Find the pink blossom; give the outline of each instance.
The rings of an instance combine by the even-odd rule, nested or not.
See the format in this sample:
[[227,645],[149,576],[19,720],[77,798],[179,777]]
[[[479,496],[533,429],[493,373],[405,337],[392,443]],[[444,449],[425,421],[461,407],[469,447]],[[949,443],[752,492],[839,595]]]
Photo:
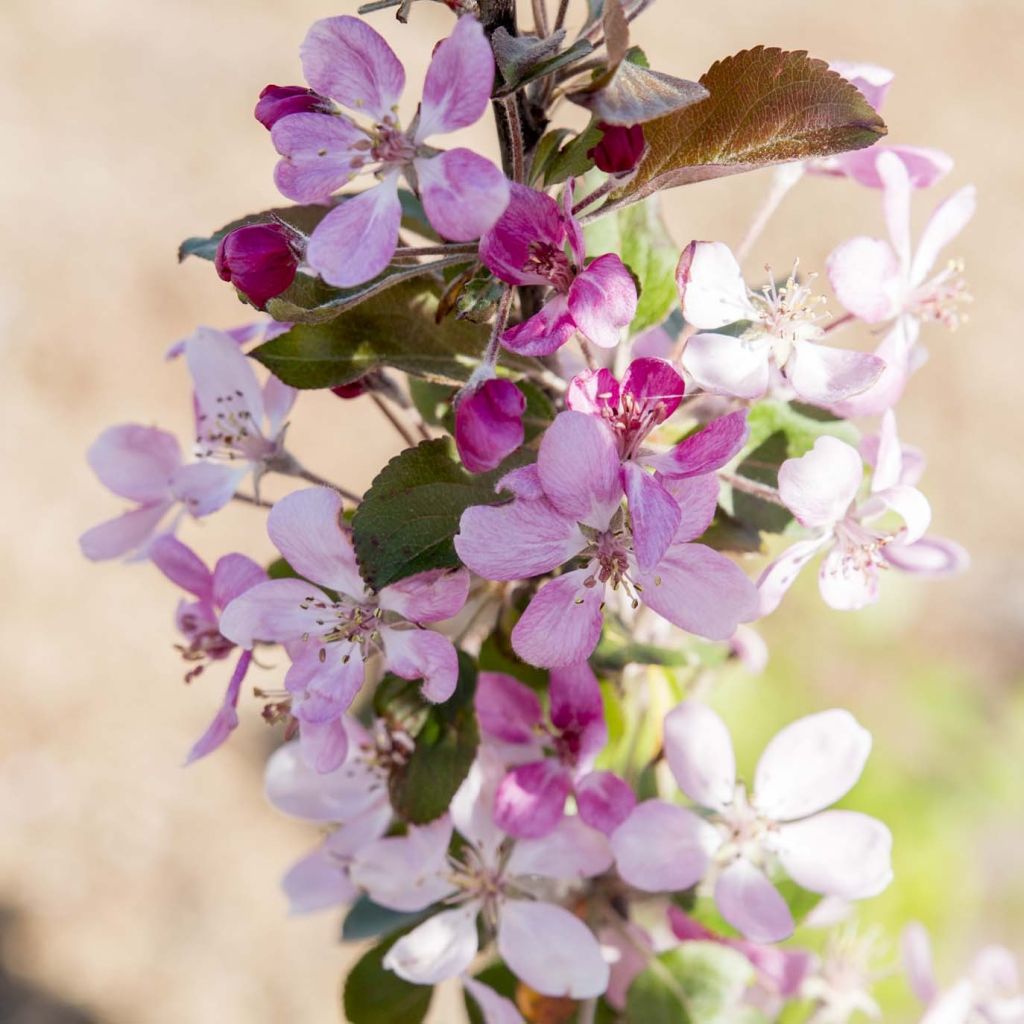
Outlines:
[[526,662],[545,667],[563,667],[587,660],[601,634],[606,591],[621,591],[635,608],[641,601],[674,625],[710,639],[729,639],[739,622],[756,615],[756,591],[743,572],[722,554],[694,542],[709,526],[717,505],[718,485],[712,475],[662,481],[681,511],[678,525],[661,559],[647,570],[639,564],[633,530],[623,510],[619,441],[610,425],[595,416],[573,411],[560,412],[541,441],[537,464],[509,473],[497,487],[514,492],[515,500],[503,505],[471,507],[463,513],[454,546],[465,565],[488,580],[514,580],[547,574],[575,557],[584,563],[542,585],[511,633],[513,649]]
[[859,778],[871,746],[871,737],[846,711],[836,709],[802,718],[783,729],[771,740],[758,762],[752,796],[736,778],[735,757],[727,728],[718,715],[706,706],[688,699],[665,717],[664,748],[672,773],[683,792],[704,811],[704,815],[657,799],[641,802],[611,839],[619,872],[625,881],[644,891],[675,891],[689,888],[709,876],[717,905],[725,920],[755,943],[776,942],[793,932],[792,913],[768,877],[776,862],[799,885],[811,891],[857,900],[880,893],[890,882],[890,832],[881,822],[857,812],[825,809],[846,794]]
[[962,320],[960,305],[969,299],[960,262],[952,261],[936,274],[931,274],[940,251],[961,232],[975,212],[975,187],[966,185],[943,202],[931,214],[914,252],[910,237],[911,181],[906,166],[893,153],[878,153],[875,164],[883,185],[883,197],[889,240],[859,236],[840,244],[827,259],[828,274],[839,303],[867,324],[890,324],[889,331],[878,352],[885,357],[887,368],[871,388],[854,397],[848,396],[835,405],[837,413],[846,416],[878,414],[893,406],[917,363],[915,350],[921,323],[940,323],[953,330]]
[[[219,617],[224,608],[235,598],[268,578],[265,570],[246,556],[237,553],[220,557],[212,572],[192,550],[171,535],[164,535],[154,540],[149,549],[150,559],[169,579],[193,595],[195,601],[180,601],[176,616],[177,624],[187,642],[180,650],[188,663],[199,663],[186,674],[186,681],[191,681],[203,671],[206,662],[226,659],[236,646],[220,632]],[[243,650],[232,675],[221,706],[210,725],[191,750],[186,760],[186,765],[210,753],[223,743],[238,724],[237,707],[241,686],[251,661],[251,652]]]
[[[349,532],[340,525],[342,498],[330,488],[317,487],[298,491],[276,502],[268,517],[268,534],[282,555],[302,579],[279,579],[260,584],[232,602],[221,616],[221,632],[240,646],[250,650],[257,639],[286,644],[292,663],[284,682],[292,697],[291,712],[299,722],[304,754],[317,771],[332,772],[346,757],[347,741],[341,718],[363,683],[365,660],[379,653],[387,670],[405,679],[423,679],[423,696],[432,701],[446,701],[455,689],[458,672],[456,651],[448,637],[419,626],[454,616],[464,605],[469,590],[466,570],[451,571],[433,570],[415,575],[370,594],[359,573]],[[336,592],[336,599],[320,588]]]
[[[578,917],[549,899],[559,886],[566,891],[610,868],[611,856],[605,837],[576,818],[566,818],[544,838],[515,841],[510,850],[506,835],[497,828],[491,813],[500,766],[478,760],[453,800],[449,814],[426,826],[410,827],[406,835],[385,838],[362,848],[354,859],[350,877],[379,905],[411,913],[441,902],[446,906],[399,940],[386,955],[383,965],[409,982],[429,985],[464,974],[479,950],[477,918],[496,940],[498,954],[512,972],[538,993],[582,999],[600,995],[607,988],[609,971],[594,935]],[[449,850],[455,828],[465,841],[454,855]]]
[[682,512],[663,481],[706,476],[726,464],[740,451],[748,435],[745,410],[720,417],[665,452],[649,448],[644,443],[650,434],[676,411],[685,391],[683,379],[666,360],[653,358],[634,358],[620,384],[608,369],[584,372],[571,380],[566,396],[566,408],[600,417],[615,432],[622,464],[622,483],[627,497],[638,565],[644,569],[653,568],[664,555],[680,525]]
[[483,1024],[527,1024],[519,1012],[514,1002],[507,998],[500,995],[488,986],[471,977],[465,976],[462,980],[463,986],[476,1003],[481,1013]]
[[705,391],[754,400],[772,392],[792,394],[810,403],[829,405],[866,390],[879,378],[884,364],[876,356],[820,345],[825,335],[821,322],[828,317],[821,307],[822,299],[813,295],[807,283],[797,281],[794,273],[782,288],[770,283],[758,293],[748,289],[734,255],[724,243],[694,241],[683,251],[676,274],[684,316],[689,324],[701,331],[712,331],[743,320],[749,324],[740,336],[717,333],[697,333],[688,340],[682,356],[683,367]]
[[527,356],[549,355],[566,343],[577,329],[590,342],[606,349],[617,345],[622,329],[634,319],[638,302],[635,282],[617,254],[603,254],[585,265],[586,252],[582,229],[572,214],[573,179],[565,185],[562,207],[547,194],[513,183],[508,208],[480,241],[480,258],[497,277],[511,285],[551,287],[553,293],[538,313],[505,331],[501,341],[507,348]]
[[497,827],[518,838],[534,838],[550,834],[562,819],[567,796],[574,794],[581,820],[608,835],[626,818],[636,801],[632,789],[612,772],[593,770],[594,761],[608,739],[599,684],[586,662],[551,672],[549,721],[545,721],[539,700],[531,689],[506,674],[485,672],[479,675],[475,701],[482,733],[505,744],[515,756],[516,763],[497,787],[494,814]]
[[[323,202],[358,174],[374,173],[380,183],[334,208],[312,232],[307,252],[308,263],[329,283],[345,288],[372,279],[388,265],[396,248],[401,217],[398,184],[403,173],[419,192],[430,224],[445,238],[463,242],[477,238],[494,224],[509,201],[508,183],[500,171],[488,160],[462,147],[440,153],[425,143],[427,139],[473,125],[488,108],[495,70],[491,49],[480,23],[471,16],[459,19],[451,35],[437,46],[425,79],[423,101],[409,130],[402,130],[395,112],[406,82],[404,68],[384,38],[361,19],[345,15],[315,21],[300,49],[305,77],[316,93],[334,100],[350,113],[299,112],[282,117],[274,123],[270,137],[282,158],[274,172],[277,186],[286,197],[302,203]],[[369,126],[360,125],[350,114],[370,120]]]
[[473,473],[485,472],[498,466],[505,458],[522,445],[524,438],[523,418],[526,402],[524,395],[511,381],[495,378],[468,386],[457,400],[455,408],[455,439],[460,458],[466,468]]
[[[819,588],[824,601],[837,610],[857,610],[878,600],[879,571],[889,565],[910,572],[936,576],[951,573],[964,564],[965,555],[957,545],[939,539],[923,537],[931,518],[929,502],[919,490],[908,482],[892,412],[884,416],[868,498],[857,500],[863,477],[862,457],[855,448],[831,436],[819,437],[812,450],[800,458],[787,460],[779,469],[779,496],[798,522],[812,531],[812,537],[797,542],[766,568],[758,583],[762,615],[774,611],[804,565],[820,551],[827,551],[819,573]],[[881,528],[873,523],[890,511],[902,518],[904,525],[896,530]]]

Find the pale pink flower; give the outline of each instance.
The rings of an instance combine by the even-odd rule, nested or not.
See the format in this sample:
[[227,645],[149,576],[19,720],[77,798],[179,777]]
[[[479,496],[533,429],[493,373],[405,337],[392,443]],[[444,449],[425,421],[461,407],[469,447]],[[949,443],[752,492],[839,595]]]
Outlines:
[[664,722],[664,749],[672,773],[683,792],[705,812],[703,817],[684,807],[656,799],[641,802],[611,839],[620,876],[638,889],[652,892],[685,890],[710,876],[718,909],[727,921],[755,943],[774,942],[791,935],[794,924],[790,909],[768,877],[776,862],[799,885],[811,891],[857,900],[880,893],[891,881],[889,830],[879,821],[857,812],[825,809],[846,794],[858,780],[871,747],[871,736],[844,710],[835,709],[799,719],[772,738],[758,762],[751,796],[737,779],[734,753],[727,728],[715,711],[690,699],[669,713]]
[[795,274],[780,288],[772,282],[758,292],[748,289],[735,256],[724,243],[694,241],[683,251],[676,274],[685,320],[700,331],[712,331],[742,321],[749,323],[739,336],[717,333],[697,333],[688,340],[681,359],[685,369],[704,391],[755,400],[771,392],[792,394],[808,402],[826,406],[864,391],[878,379],[884,364],[875,356],[820,344],[825,337],[823,299],[814,296],[808,283],[797,281]]
[[538,313],[505,331],[501,341],[506,347],[523,355],[548,356],[567,342],[576,331],[598,347],[613,348],[618,342],[622,331],[635,317],[638,298],[634,279],[617,254],[604,254],[586,264],[586,249],[582,229],[572,214],[574,188],[572,178],[565,184],[562,206],[545,193],[513,183],[508,208],[480,241],[480,258],[498,278],[512,285],[551,287],[552,293]]
[[[221,617],[221,632],[247,650],[259,639],[286,644],[292,663],[284,682],[292,697],[291,712],[299,722],[304,752],[316,770],[330,772],[344,760],[348,742],[341,718],[363,683],[365,660],[379,653],[387,670],[405,679],[423,679],[423,695],[431,701],[444,701],[453,693],[459,673],[455,648],[446,636],[419,626],[452,617],[464,606],[468,592],[467,571],[426,571],[385,587],[375,596],[368,591],[359,573],[349,531],[341,526],[342,498],[328,487],[303,489],[276,502],[268,517],[268,534],[291,567],[304,578],[274,579],[255,587],[231,603]],[[336,599],[320,588],[335,591]]]
[[[774,611],[800,571],[819,551],[827,551],[819,572],[819,590],[826,603],[837,610],[856,610],[877,601],[880,570],[890,566],[925,575],[944,575],[963,565],[963,552],[953,543],[923,536],[932,516],[928,501],[917,488],[904,481],[903,456],[891,412],[884,417],[869,494],[864,500],[857,500],[864,474],[862,456],[855,448],[831,436],[820,437],[807,455],[784,462],[779,471],[779,496],[798,522],[812,531],[812,537],[797,542],[766,568],[758,583],[762,615]],[[895,530],[878,526],[876,521],[891,511],[903,519],[903,526]]]
[[861,936],[852,927],[843,925],[830,935],[824,951],[803,983],[800,996],[816,1004],[815,1024],[845,1024],[849,1021],[862,1019],[862,1015],[877,1020],[882,1019],[882,1010],[872,993],[875,983],[889,972],[879,969],[874,962],[879,951],[880,930],[874,927]]
[[534,838],[550,834],[562,820],[567,797],[573,793],[581,820],[608,835],[629,815],[636,798],[626,782],[610,771],[593,771],[594,760],[608,741],[600,685],[586,662],[550,672],[549,721],[545,721],[539,699],[529,687],[504,673],[480,673],[474,702],[483,734],[502,743],[517,763],[498,784],[494,813],[497,827],[518,838]]
[[[384,838],[363,848],[354,859],[350,877],[378,904],[395,910],[415,912],[442,902],[447,906],[399,940],[385,956],[384,965],[409,982],[432,985],[465,972],[479,951],[477,918],[481,918],[487,934],[495,937],[499,956],[515,975],[540,994],[584,999],[602,994],[607,986],[609,970],[594,935],[578,917],[551,900],[561,890],[567,894],[583,880],[601,874],[612,865],[606,838],[576,818],[565,818],[547,837],[516,841],[512,846],[490,816],[500,765],[484,765],[479,759],[452,801],[450,813],[423,827],[410,827],[406,835]],[[465,841],[456,854],[449,853],[454,827]]]
[[481,1013],[483,1024],[527,1024],[519,1012],[514,1002],[507,998],[500,995],[488,986],[471,977],[462,977],[462,983],[464,987],[476,1003]]
[[[381,180],[372,188],[339,204],[315,227],[308,244],[307,261],[329,283],[344,288],[375,278],[390,262],[398,241],[401,213],[398,185],[404,174],[420,195],[429,222],[442,237],[462,242],[477,238],[493,225],[509,201],[509,183],[490,161],[463,147],[441,152],[427,145],[427,139],[473,125],[488,108],[495,70],[492,52],[480,22],[470,16],[459,19],[451,35],[436,47],[425,79],[423,99],[411,126],[403,131],[395,112],[406,82],[403,66],[383,37],[361,19],[345,15],[315,21],[300,49],[305,77],[316,92],[335,101],[350,113],[299,112],[282,117],[272,125],[271,139],[282,158],[275,171],[275,181],[282,194],[299,203],[323,202],[358,174],[373,173]],[[361,126],[350,114],[370,121]]]
[[680,508],[680,522],[662,558],[648,569],[639,564],[633,532],[621,506],[623,496],[619,444],[612,427],[596,416],[568,410],[558,415],[541,442],[537,463],[505,476],[497,488],[512,491],[516,499],[503,505],[469,507],[463,514],[454,546],[465,565],[488,580],[516,580],[547,574],[571,559],[580,558],[583,564],[542,585],[512,631],[512,646],[523,661],[545,667],[563,667],[587,660],[600,638],[606,592],[621,590],[635,606],[642,602],[676,626],[710,639],[727,640],[740,622],[756,616],[756,591],[746,575],[724,555],[694,541],[706,531],[715,513],[719,488],[712,474],[662,481]]

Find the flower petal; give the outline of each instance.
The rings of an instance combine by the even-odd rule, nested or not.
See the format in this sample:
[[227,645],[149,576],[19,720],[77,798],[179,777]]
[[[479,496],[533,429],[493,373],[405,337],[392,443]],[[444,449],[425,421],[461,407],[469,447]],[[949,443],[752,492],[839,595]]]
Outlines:
[[673,775],[683,792],[695,803],[703,807],[721,810],[732,801],[736,785],[736,770],[735,757],[728,729],[718,714],[705,704],[694,700],[686,700],[673,709],[664,719],[664,750]]
[[503,345],[508,349],[522,355],[535,356],[544,356],[552,354],[569,340],[576,330],[576,324],[569,312],[567,299],[557,293],[547,301],[538,312],[525,321],[506,330],[501,339]]
[[636,804],[636,796],[631,786],[612,771],[594,771],[577,780],[574,787],[579,816],[587,825],[609,836],[626,820]]
[[[577,664],[555,669],[550,673],[549,686],[550,715],[552,723],[558,730],[580,736],[590,727],[596,724],[604,725],[604,708],[598,680],[587,662],[583,660]],[[598,742],[601,748],[604,744],[604,737]]]
[[182,466],[176,470],[171,480],[171,488],[174,495],[194,517],[209,515],[225,506],[231,499],[248,470],[246,465],[202,461]]
[[804,817],[830,806],[847,793],[860,777],[872,746],[871,736],[847,710],[832,709],[800,718],[778,732],[765,748],[757,765],[754,790],[754,802],[760,812],[777,821],[785,821]]
[[294,863],[280,882],[289,903],[289,913],[295,915],[310,913],[349,903],[357,897],[358,891],[339,862],[321,847]]
[[655,567],[664,555],[679,529],[682,516],[679,505],[669,491],[651,474],[634,461],[630,460],[622,464],[623,483],[629,507],[635,552],[637,563],[642,570],[649,570]]
[[495,73],[495,63],[490,44],[479,21],[472,18],[459,18],[451,35],[436,46],[426,75],[415,141],[419,143],[435,134],[446,134],[474,124],[483,116],[489,104]]
[[604,992],[608,984],[609,970],[596,939],[584,923],[564,908],[549,903],[510,900],[503,906],[498,924],[497,945],[499,954],[515,975],[536,991],[544,995],[584,999],[597,996]]
[[972,218],[976,208],[976,191],[974,186],[968,185],[956,192],[937,207],[927,222],[915,252],[910,273],[911,282],[916,285],[922,283],[938,258],[939,252],[955,238]]
[[874,354],[834,348],[805,341],[795,344],[785,367],[785,376],[801,398],[814,404],[827,406],[864,392],[877,382],[884,369],[884,362]]
[[929,188],[943,178],[953,169],[954,160],[948,153],[934,148],[909,145],[888,145],[840,154],[828,161],[836,172],[852,179],[861,185],[872,188],[882,188],[883,184],[876,165],[878,152],[886,150],[894,154],[904,165],[912,188],[917,189]]
[[460,459],[465,467],[472,473],[486,472],[497,467],[505,458],[522,445],[525,434],[523,420],[526,404],[525,394],[509,380],[492,378],[478,387],[466,390],[456,402],[454,435]]
[[310,583],[297,579],[279,579],[257,584],[228,604],[220,618],[220,630],[225,637],[244,648],[251,648],[256,640],[283,642],[297,640],[305,634],[316,633],[318,629],[316,619],[322,613],[308,604],[310,600],[329,602],[327,596]]
[[819,591],[824,601],[833,609],[847,611],[859,610],[878,601],[879,572],[875,565],[861,562],[856,551],[852,559],[838,542],[830,550],[819,567]]
[[495,672],[480,672],[473,701],[481,730],[486,734],[507,743],[521,745],[533,743],[536,729],[542,719],[541,703],[533,690],[509,675]]
[[883,361],[884,367],[876,382],[866,390],[846,400],[833,405],[831,411],[842,418],[854,418],[880,415],[894,406],[901,396],[912,371],[910,361],[918,328],[915,319],[903,315],[897,319],[876,348],[874,354]]
[[[621,386],[621,395],[628,395],[642,412],[653,414],[654,422],[662,422],[676,411],[685,392],[684,380],[667,359],[647,357],[634,357],[623,376]],[[618,405],[617,397],[614,404]]]
[[79,544],[84,557],[94,561],[106,560],[128,555],[142,548],[151,537],[170,507],[170,502],[145,505],[91,528],[80,536]]
[[931,536],[927,536],[910,545],[895,542],[886,546],[882,553],[888,563],[903,571],[938,578],[957,574],[965,570],[971,561],[967,551],[957,543],[948,539]]
[[757,314],[750,301],[740,266],[728,246],[719,242],[692,241],[682,253],[677,269],[676,278],[684,317],[688,323],[700,330],[713,330],[741,320],[755,319]]
[[882,150],[876,156],[876,167],[883,184],[883,204],[886,221],[893,249],[905,281],[909,276],[911,264],[910,245],[911,189],[907,168],[895,154]]
[[450,639],[442,634],[426,629],[402,629],[386,627],[381,629],[385,652],[385,662],[388,670],[405,679],[423,679],[421,691],[426,699],[433,702],[442,702],[448,699],[454,691],[458,680],[458,663],[456,651]]
[[346,117],[320,113],[307,112],[289,115],[277,122],[272,129],[271,138],[276,150],[282,158],[275,167],[274,180],[279,191],[288,198],[299,203],[323,202],[355,176],[363,154],[354,147],[367,137]]
[[412,622],[435,622],[450,618],[457,614],[465,605],[469,589],[469,573],[464,569],[454,570],[431,570],[413,575],[381,589],[379,596],[379,604],[382,609],[396,612]]
[[144,504],[155,503],[168,498],[170,478],[181,463],[181,454],[177,439],[171,433],[155,428],[129,424],[111,427],[104,431],[88,449],[87,461],[101,483],[116,495]]
[[405,77],[402,64],[382,36],[363,20],[349,15],[318,20],[310,28],[300,50],[305,79],[315,91],[332,99],[351,110],[371,115],[379,122],[394,114],[393,110],[404,89]]
[[482,237],[479,252],[480,258],[489,269],[502,280],[513,285],[548,285],[548,279],[534,270],[527,270],[533,243],[543,243],[560,251],[566,239],[566,227],[559,204],[547,194],[513,182],[510,186],[510,200],[504,212],[492,228]]
[[578,329],[591,343],[604,348],[612,348],[619,343],[622,328],[627,327],[636,314],[638,298],[634,279],[616,254],[607,254],[594,259],[573,281],[568,292],[568,309]]
[[746,409],[717,418],[695,433],[686,438],[668,452],[642,458],[643,464],[654,468],[666,476],[675,477],[692,477],[712,472],[727,464],[742,448],[749,434]]
[[584,823],[578,816],[562,817],[551,832],[543,837],[519,840],[514,846],[506,867],[507,874],[515,878],[542,878],[570,882],[576,882],[605,873],[614,864],[611,850],[605,835]]
[[831,527],[844,518],[855,498],[863,477],[863,464],[860,454],[851,446],[831,436],[824,436],[817,439],[811,451],[800,457],[784,461],[778,472],[780,498],[801,524],[809,528]]
[[607,414],[612,415],[618,410],[620,399],[620,386],[612,372],[604,367],[596,370],[586,370],[573,377],[565,394],[565,406],[573,411],[599,416]]
[[926,1006],[932,1002],[938,993],[938,987],[934,972],[930,940],[927,930],[918,922],[912,922],[905,927],[901,936],[902,959],[910,987],[919,1000]]
[[[419,158],[414,161],[424,209],[431,226],[443,237],[455,241],[468,241],[479,238],[493,227],[509,203],[509,182],[498,168],[489,160],[465,148],[456,148],[430,158]],[[475,19],[459,19],[472,23]]]
[[526,1024],[512,1000],[505,998],[486,985],[470,977],[464,977],[461,983],[476,1003],[481,1014],[483,1024]]
[[511,634],[512,646],[517,655],[529,664],[549,668],[567,666],[587,659],[597,644],[603,624],[604,585],[585,587],[583,582],[590,574],[586,568],[560,576],[541,587],[513,629]]
[[307,249],[307,262],[327,283],[344,288],[360,284],[372,279],[388,266],[396,249],[401,217],[401,206],[398,196],[396,175],[391,174],[370,189],[346,200],[326,215],[313,231]]
[[235,598],[259,583],[264,582],[268,579],[266,571],[256,562],[244,555],[233,553],[221,557],[215,565],[212,578],[213,598],[216,607],[222,609]]
[[899,535],[903,543],[910,545],[921,539],[931,522],[931,510],[929,502],[922,492],[911,486],[897,485],[875,493],[872,499],[882,502],[886,507],[900,516],[904,520],[905,528]]
[[321,721],[305,721],[300,718],[304,703],[295,703],[293,707],[293,712],[300,723],[299,744],[303,758],[309,766],[319,773],[327,774],[334,771],[343,764],[348,752],[347,735],[339,716]]
[[495,823],[505,832],[519,838],[534,838],[546,835],[552,831],[563,816],[565,802],[571,788],[569,775],[559,763],[553,760],[543,760],[517,766],[510,771],[498,786],[494,809]]
[[794,930],[793,917],[785,901],[763,872],[741,856],[721,873],[715,885],[715,902],[726,921],[741,932],[750,940],[757,943],[772,943],[788,938]]
[[763,617],[775,611],[801,570],[830,539],[827,535],[823,538],[813,538],[796,542],[788,548],[765,568],[757,583],[759,599],[759,616]]
[[383,967],[393,971],[403,980],[420,985],[432,985],[460,975],[468,968],[478,952],[478,940],[476,920],[480,908],[476,901],[436,914],[404,936],[388,951],[383,960]]
[[235,340],[222,332],[201,327],[185,342],[185,355],[193,382],[197,412],[197,433],[202,445],[211,436],[236,434],[241,429],[258,432],[262,429],[264,412],[261,388],[252,367],[252,363],[240,350]]
[[698,334],[689,338],[683,351],[682,364],[703,391],[748,399],[759,398],[767,392],[770,378],[768,350],[754,348],[738,338],[720,334]]
[[828,257],[826,266],[829,279],[838,300],[845,309],[867,323],[874,324],[888,320],[899,314],[902,298],[903,278],[897,257],[889,243],[883,240],[859,236],[840,244]]
[[661,482],[680,508],[681,519],[672,543],[684,543],[700,537],[711,524],[717,509],[719,490],[718,481],[714,474],[675,478],[661,478]]

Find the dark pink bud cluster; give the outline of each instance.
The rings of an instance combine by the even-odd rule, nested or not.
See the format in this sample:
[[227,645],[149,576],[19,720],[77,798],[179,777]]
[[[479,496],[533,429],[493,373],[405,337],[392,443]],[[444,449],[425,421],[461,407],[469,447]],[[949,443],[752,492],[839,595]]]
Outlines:
[[299,259],[293,237],[287,229],[277,224],[257,224],[244,226],[229,233],[220,241],[215,258],[216,271],[222,280],[229,281],[258,308],[263,308],[268,300],[284,292],[292,283],[296,275]]

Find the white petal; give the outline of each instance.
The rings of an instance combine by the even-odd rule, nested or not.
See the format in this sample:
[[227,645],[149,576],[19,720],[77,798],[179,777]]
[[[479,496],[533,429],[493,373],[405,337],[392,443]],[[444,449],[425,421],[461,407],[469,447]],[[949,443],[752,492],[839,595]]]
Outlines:
[[720,809],[732,800],[735,788],[736,764],[729,731],[719,715],[706,705],[694,700],[687,700],[679,705],[664,718],[664,747],[669,765],[681,789],[694,802],[704,807]]
[[412,984],[433,985],[461,974],[467,969],[478,951],[478,941],[476,919],[479,908],[476,902],[434,915],[398,941],[383,958],[383,966]]

